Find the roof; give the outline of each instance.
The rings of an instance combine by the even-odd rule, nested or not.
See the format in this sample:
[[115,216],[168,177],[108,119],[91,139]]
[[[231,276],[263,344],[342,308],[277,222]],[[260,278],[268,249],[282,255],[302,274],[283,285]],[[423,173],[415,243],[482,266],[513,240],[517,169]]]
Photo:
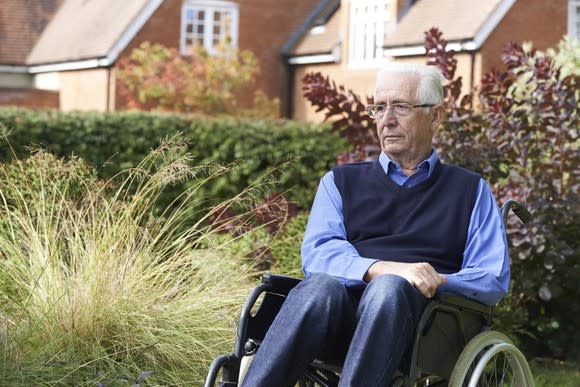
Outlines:
[[516,0],[420,0],[413,5],[399,22],[394,31],[384,42],[384,47],[415,45],[422,45],[424,41],[424,32],[435,26],[443,32],[446,40],[450,42],[455,41],[465,41],[478,40],[478,47],[485,39],[513,4]]
[[294,62],[292,58],[317,55],[326,54],[324,61],[333,61],[336,59],[334,54],[340,42],[340,19],[338,10],[340,7],[340,0],[321,0],[299,29],[288,41],[282,50],[282,54],[290,58],[290,63]]
[[326,23],[322,25],[316,26],[312,29],[304,36],[302,41],[291,52],[292,55],[308,55],[322,53],[331,53],[339,42],[340,30],[340,19],[338,11],[334,13]]
[[[127,37],[130,40],[147,19],[157,8],[162,0],[132,0],[128,1],[114,0],[65,0],[38,40],[27,59],[27,64],[32,65],[78,61],[99,58],[106,58],[112,56],[114,60],[118,54],[123,47],[117,47],[128,43]],[[134,24],[139,24],[137,29]],[[142,14],[146,12],[148,16]]]
[[48,23],[63,1],[64,0],[2,0],[2,4],[0,7],[0,63],[11,65],[25,65],[27,56],[34,46]]

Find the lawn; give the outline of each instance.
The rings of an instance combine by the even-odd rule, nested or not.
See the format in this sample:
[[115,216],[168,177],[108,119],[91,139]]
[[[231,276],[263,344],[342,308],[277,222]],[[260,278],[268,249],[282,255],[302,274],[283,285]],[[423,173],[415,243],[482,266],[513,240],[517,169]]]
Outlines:
[[580,386],[580,367],[571,364],[560,362],[540,362],[532,361],[530,363],[536,387],[575,387]]

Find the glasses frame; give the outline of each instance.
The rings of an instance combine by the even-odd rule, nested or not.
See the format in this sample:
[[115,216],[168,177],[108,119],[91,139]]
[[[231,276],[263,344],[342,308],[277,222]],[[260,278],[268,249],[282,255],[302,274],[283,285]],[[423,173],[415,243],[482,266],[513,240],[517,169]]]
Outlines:
[[[433,107],[437,104],[411,104],[404,102],[396,102],[398,103],[384,104],[371,104],[366,106],[366,110],[370,117],[374,119],[379,118],[385,114],[389,108],[393,108],[399,106],[409,110],[414,108],[418,108]],[[374,113],[374,109],[379,106],[384,106],[384,113]],[[407,116],[407,115],[396,114],[394,108],[393,110],[393,114],[398,117]]]

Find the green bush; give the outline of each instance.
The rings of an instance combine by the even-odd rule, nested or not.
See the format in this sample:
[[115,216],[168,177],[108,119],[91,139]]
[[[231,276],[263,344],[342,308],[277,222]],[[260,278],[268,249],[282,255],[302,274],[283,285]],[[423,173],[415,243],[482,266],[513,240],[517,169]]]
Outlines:
[[[96,170],[83,160],[73,156],[66,163],[43,150],[39,149],[33,152],[34,157],[30,157],[23,160],[16,159],[10,164],[5,164],[3,174],[0,179],[3,189],[4,198],[10,203],[21,199],[32,205],[38,205],[38,195],[54,196],[60,193],[70,199],[78,199],[86,189],[85,185],[89,183],[91,189],[98,187]],[[17,181],[17,185],[9,184]]]
[[[160,217],[150,216],[160,194],[174,181],[181,181],[206,173],[206,166],[191,166],[191,159],[180,142],[172,140],[153,151],[135,168],[124,172],[114,183],[97,181],[93,172],[82,163],[60,159],[44,152],[37,153],[29,159],[2,166],[0,174],[0,216],[4,222],[0,230],[0,379],[3,385],[17,386],[46,385],[128,385],[141,375],[152,385],[199,385],[207,372],[210,360],[218,354],[230,351],[239,309],[253,285],[252,268],[231,245],[217,242],[216,231],[200,222],[184,228],[189,206],[195,205],[196,186],[189,187],[181,204],[170,207]],[[238,194],[239,199],[251,191],[251,187]],[[222,209],[230,206],[232,201],[222,203]]]
[[[200,197],[211,198],[226,198],[236,194],[262,177],[265,171],[276,169],[279,183],[264,192],[263,197],[279,190],[303,209],[309,208],[319,179],[335,162],[337,154],[342,153],[347,147],[345,141],[325,128],[284,120],[253,120],[224,117],[215,118],[155,113],[127,112],[107,113],[65,113],[54,111],[35,111],[13,108],[0,109],[0,127],[8,133],[8,141],[16,154],[22,157],[28,153],[27,146],[38,145],[57,155],[67,157],[74,154],[96,167],[100,177],[108,179],[122,170],[136,165],[151,149],[156,147],[161,139],[180,133],[189,140],[188,152],[194,156],[197,163],[205,165],[212,163],[223,165],[238,163],[234,173],[225,174],[214,179],[199,192]],[[0,147],[0,160],[9,161],[13,155],[8,146]]]
[[297,277],[303,277],[301,262],[301,246],[308,219],[308,214],[300,214],[288,221],[277,235],[273,242],[271,247],[273,258],[272,272]]

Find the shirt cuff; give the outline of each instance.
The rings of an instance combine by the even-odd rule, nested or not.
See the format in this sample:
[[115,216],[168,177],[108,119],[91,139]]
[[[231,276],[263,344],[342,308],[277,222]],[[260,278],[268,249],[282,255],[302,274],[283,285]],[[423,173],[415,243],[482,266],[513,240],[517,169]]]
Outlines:
[[492,291],[491,289],[487,289],[484,291],[479,290],[470,286],[468,281],[477,279],[485,276],[485,274],[475,273],[466,273],[462,275],[458,275],[461,273],[455,273],[446,275],[448,282],[438,287],[437,292],[444,292],[451,293],[472,299],[487,305],[493,305],[497,303],[506,292],[500,291]]
[[352,262],[349,269],[349,272],[352,273],[352,279],[365,285],[364,277],[370,267],[379,260],[378,259],[368,258],[357,256],[352,258]]

